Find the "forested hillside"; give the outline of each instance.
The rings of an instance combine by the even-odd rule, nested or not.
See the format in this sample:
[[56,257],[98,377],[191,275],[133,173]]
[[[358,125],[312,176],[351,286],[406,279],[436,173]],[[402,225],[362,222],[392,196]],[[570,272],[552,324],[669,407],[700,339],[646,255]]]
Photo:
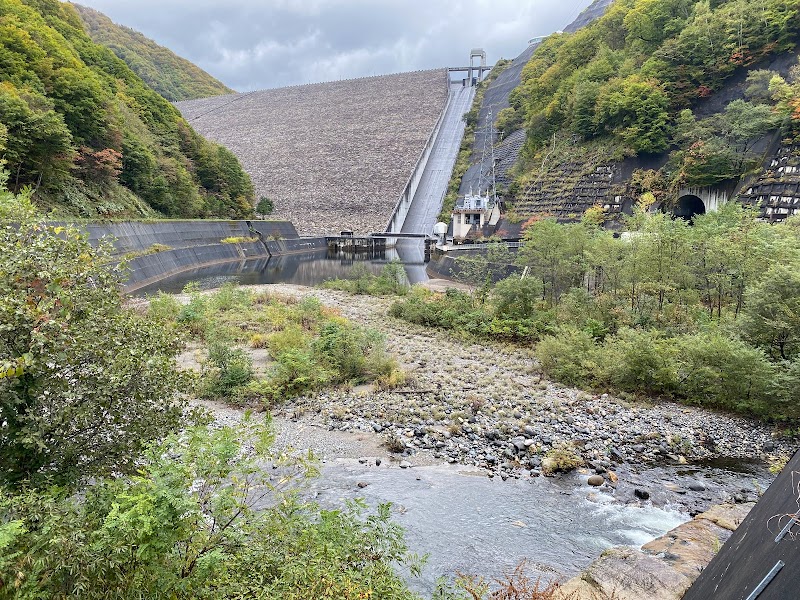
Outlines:
[[242,217],[252,213],[253,185],[231,152],[198,136],[169,102],[149,87],[112,51],[95,43],[85,33],[81,19],[72,5],[54,0],[3,0],[0,4],[0,153],[10,174],[9,186],[17,190],[31,185],[37,205],[55,216],[99,217],[157,215],[189,217]]
[[[561,166],[563,155],[574,155],[575,141],[584,142],[579,154],[617,160],[669,154],[664,167],[639,188],[657,192],[679,185],[706,185],[735,180],[760,166],[760,157],[753,147],[767,133],[781,130],[787,140],[795,139],[800,131],[800,87],[784,69],[783,73],[766,69],[772,61],[792,61],[800,33],[800,3],[796,0],[617,0],[601,19],[574,33],[549,36],[541,45],[523,71],[522,83],[511,95],[511,107],[499,114],[498,127],[505,135],[524,126],[528,138],[521,154],[516,193],[542,180],[550,166]],[[734,79],[739,87],[732,91]]]
[[194,64],[132,29],[116,24],[105,15],[90,8],[74,4],[85,25],[87,32],[93,41],[109,48],[151,87],[167,99],[173,102],[233,93],[231,89]]

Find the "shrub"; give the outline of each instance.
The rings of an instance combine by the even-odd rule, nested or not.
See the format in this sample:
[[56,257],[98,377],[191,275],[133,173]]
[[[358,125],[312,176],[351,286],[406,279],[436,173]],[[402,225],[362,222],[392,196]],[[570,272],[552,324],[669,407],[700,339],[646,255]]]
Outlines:
[[400,368],[394,368],[390,371],[382,375],[375,380],[375,385],[378,390],[391,390],[402,386],[406,384],[408,380],[408,373]]
[[278,402],[298,396],[322,386],[329,382],[332,378],[330,372],[323,368],[315,359],[314,355],[310,350],[288,349],[276,357],[276,363],[270,373],[267,381],[269,385],[264,388],[270,387],[269,395],[272,402]]
[[389,374],[394,368],[394,362],[383,353],[383,338],[377,331],[365,329],[333,321],[322,326],[318,338],[312,345],[314,353],[321,363],[328,365],[335,374],[337,380],[343,382],[361,383]]
[[289,323],[285,328],[280,331],[270,334],[267,340],[267,345],[273,357],[277,357],[281,354],[289,350],[301,350],[310,348],[310,337],[306,331],[299,325],[294,323]]
[[163,322],[167,322],[176,320],[182,309],[182,308],[173,295],[158,292],[158,294],[148,298],[149,303],[147,313],[148,317],[156,321]]
[[260,349],[267,348],[269,344],[269,338],[265,334],[259,333],[253,333],[250,337],[248,342],[251,348]]
[[247,384],[252,380],[253,374],[252,360],[246,352],[239,348],[232,348],[222,343],[216,342],[209,349],[209,361],[214,368],[205,378],[203,386],[202,395],[208,398],[225,398],[231,396],[236,389]]
[[[154,447],[140,463],[136,477],[97,480],[80,494],[63,494],[56,490],[10,496],[0,487],[0,571],[4,578],[0,598],[156,599],[267,598],[279,600],[314,598],[380,598],[386,600],[417,600],[392,566],[400,566],[418,575],[421,561],[407,551],[401,527],[391,522],[388,504],[369,512],[363,503],[351,502],[340,510],[325,510],[298,497],[301,482],[315,471],[315,463],[271,451],[272,432],[247,421],[241,426],[216,429],[194,427]],[[280,477],[264,467],[265,463],[277,466]]]
[[290,314],[291,318],[300,324],[304,329],[309,330],[313,329],[323,318],[323,309],[322,305],[318,299],[314,297],[308,297],[303,299],[292,307]]
[[498,282],[492,291],[491,295],[495,316],[511,319],[524,319],[532,317],[541,301],[543,289],[542,283],[538,278],[532,277],[521,279],[517,276],[513,276]]
[[624,328],[615,335],[607,338],[603,344],[594,354],[593,370],[597,380],[616,389],[634,392],[641,391],[657,394],[670,393],[675,387],[675,367],[673,362],[674,348],[671,341],[652,331]]
[[243,289],[234,283],[226,283],[219,288],[216,292],[207,297],[210,309],[223,312],[239,308],[245,308],[250,306],[250,294],[247,290]]
[[206,318],[207,308],[207,297],[193,291],[190,296],[189,302],[182,307],[176,318],[177,322],[186,326],[189,332],[194,335],[203,335],[208,324]]
[[15,222],[0,221],[0,406],[0,480],[16,485],[25,480],[31,485],[72,485],[85,478],[134,469],[139,452],[149,441],[167,434],[182,423],[184,377],[178,372],[175,357],[181,346],[173,331],[148,316],[141,316],[123,307],[119,273],[109,267],[110,257],[106,248],[92,248],[85,235],[72,228],[54,227],[30,218],[10,204],[16,197],[0,189],[0,216],[9,208],[16,214]]
[[678,392],[691,403],[763,415],[770,415],[771,382],[775,380],[777,370],[762,351],[752,347],[737,339],[727,337],[717,330],[679,338],[676,356],[678,368]]
[[561,472],[568,472],[582,466],[584,463],[583,459],[579,456],[571,444],[562,444],[554,447],[546,453],[542,465],[542,472],[546,475],[551,475]]
[[593,338],[586,332],[578,329],[565,327],[558,330],[555,334],[544,337],[536,346],[536,353],[544,373],[556,380],[568,385],[577,385],[588,382],[590,378],[590,372],[589,359],[593,354],[595,347]]

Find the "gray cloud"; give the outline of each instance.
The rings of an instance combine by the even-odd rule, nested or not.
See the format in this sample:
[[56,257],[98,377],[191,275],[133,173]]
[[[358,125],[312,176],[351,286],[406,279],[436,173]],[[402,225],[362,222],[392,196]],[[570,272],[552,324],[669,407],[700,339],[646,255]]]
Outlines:
[[241,91],[448,66],[462,66],[467,63],[469,50],[474,47],[486,48],[490,63],[499,58],[513,58],[524,49],[529,38],[563,29],[591,0],[457,0],[228,0],[221,2],[206,0],[78,0],[84,4],[103,12],[118,23],[135,29],[195,63],[231,87]]

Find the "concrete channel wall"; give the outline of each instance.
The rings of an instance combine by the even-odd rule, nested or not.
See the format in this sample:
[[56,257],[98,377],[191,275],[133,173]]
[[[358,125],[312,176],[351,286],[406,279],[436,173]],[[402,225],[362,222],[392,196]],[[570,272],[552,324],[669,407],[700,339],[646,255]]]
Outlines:
[[[102,241],[111,244],[113,256],[126,262],[129,275],[124,287],[126,292],[131,292],[166,278],[188,271],[219,264],[241,262],[256,259],[268,259],[272,256],[320,250],[326,247],[325,238],[300,238],[290,221],[234,221],[177,220],[171,221],[103,223],[89,223],[78,226],[87,233],[90,243],[98,246]],[[222,241],[236,237],[242,241],[232,243]]]
[[444,105],[409,178],[397,202],[387,225],[385,231],[395,233],[401,231],[427,164],[435,145],[449,108],[453,100],[453,94],[450,90],[449,72],[445,72],[445,85],[447,89],[447,97]]
[[[441,279],[458,280],[462,270],[457,259],[485,256],[488,249],[483,245],[474,245],[451,249],[447,252],[435,252],[432,256],[431,260],[426,266],[426,270],[429,277],[435,279]],[[492,270],[492,281],[496,282],[509,276],[521,274],[523,269],[515,265],[490,263]]]

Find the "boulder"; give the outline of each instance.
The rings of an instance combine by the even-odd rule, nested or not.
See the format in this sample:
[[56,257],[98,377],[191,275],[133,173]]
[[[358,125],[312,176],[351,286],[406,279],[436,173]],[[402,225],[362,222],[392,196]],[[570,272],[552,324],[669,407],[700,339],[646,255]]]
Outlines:
[[702,482],[698,480],[691,481],[687,486],[689,490],[697,492],[701,492],[706,490],[706,485]]
[[617,600],[679,600],[709,562],[722,543],[729,538],[733,530],[744,518],[752,505],[719,505],[683,524],[637,550],[626,547],[616,547],[605,551],[583,572],[560,586],[555,598],[559,600],[595,600],[599,598],[613,598]]
[[751,506],[739,505],[722,505],[712,507],[709,511],[700,514],[691,521],[683,524],[642,547],[643,551],[659,557],[673,568],[694,580],[711,560],[720,546],[725,542],[748,512]]
[[603,485],[605,481],[604,477],[598,474],[594,474],[588,478],[587,483],[591,486],[595,486],[595,487]]
[[560,598],[579,600],[608,597],[617,600],[679,600],[691,584],[693,580],[660,560],[641,551],[626,547],[616,547],[605,551],[601,556],[580,575],[568,581],[559,588]]

